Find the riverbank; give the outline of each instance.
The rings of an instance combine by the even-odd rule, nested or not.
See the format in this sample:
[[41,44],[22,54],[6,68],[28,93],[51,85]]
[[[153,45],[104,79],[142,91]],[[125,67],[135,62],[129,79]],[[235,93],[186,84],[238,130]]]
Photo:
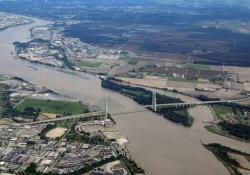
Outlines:
[[[162,171],[172,175],[201,175],[199,174],[207,175],[216,174],[225,175],[229,174],[226,168],[217,160],[217,158],[201,145],[200,140],[206,143],[219,143],[223,145],[241,150],[250,154],[250,148],[249,144],[240,142],[210,133],[204,128],[205,122],[213,120],[211,110],[204,106],[199,106],[189,109],[190,114],[194,117],[195,121],[191,128],[185,128],[168,121],[154,113],[150,111],[145,111],[132,114],[123,114],[113,116],[117,123],[113,130],[124,133],[128,137],[129,141],[128,147],[133,159],[137,161],[149,174],[156,175],[162,175]],[[40,70],[35,70],[27,66],[31,64],[21,60],[15,60],[10,53],[13,52],[13,42],[18,41],[24,42],[30,40],[30,36],[29,29],[34,26],[43,24],[49,22],[45,21],[36,20],[35,24],[22,26],[0,32],[0,72],[21,77],[27,80],[49,88],[61,94],[68,95],[93,104],[104,106],[104,96],[106,93],[109,97],[110,112],[115,113],[119,113],[119,111],[129,111],[133,108],[140,107],[137,103],[126,97],[114,92],[101,88],[101,83],[98,77],[83,73],[75,72],[78,75],[72,75],[58,71],[57,69],[45,66],[36,65]],[[195,101],[195,99],[181,95],[168,92],[161,92],[180,98],[184,101]]]

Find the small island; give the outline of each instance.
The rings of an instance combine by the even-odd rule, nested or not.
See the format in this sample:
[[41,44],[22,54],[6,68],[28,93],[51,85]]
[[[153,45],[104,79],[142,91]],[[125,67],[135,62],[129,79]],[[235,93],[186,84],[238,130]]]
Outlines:
[[238,175],[249,174],[250,172],[250,154],[244,153],[240,151],[218,144],[212,143],[214,144],[203,145],[216,156],[218,160],[222,162],[224,165],[229,171],[231,175]]
[[[118,81],[114,78],[109,78],[105,79],[102,79],[102,87],[118,92],[122,94],[131,98],[139,104],[142,105],[151,105],[152,103],[152,92],[141,87],[135,87],[128,85],[123,84],[119,81]],[[191,127],[193,123],[193,117],[189,115],[186,108],[180,108],[178,109],[174,107],[169,107],[167,108],[160,108],[156,111],[165,118],[176,123],[178,123],[188,127]],[[184,102],[179,99],[163,95],[157,93],[156,96],[157,103],[161,104],[172,103],[181,103]]]

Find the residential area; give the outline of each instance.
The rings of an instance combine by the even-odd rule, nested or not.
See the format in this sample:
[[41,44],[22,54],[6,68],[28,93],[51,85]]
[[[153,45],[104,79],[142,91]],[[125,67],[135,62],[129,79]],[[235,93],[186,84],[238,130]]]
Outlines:
[[[67,174],[78,174],[81,172],[90,172],[87,174],[93,174],[97,172],[102,173],[100,172],[118,175],[116,174],[124,175],[128,173],[119,160],[116,160],[121,153],[117,152],[119,149],[124,150],[124,147],[119,145],[113,141],[111,146],[107,145],[99,145],[75,142],[70,142],[62,136],[59,140],[51,139],[42,139],[40,134],[47,125],[38,125],[34,126],[28,125],[21,126],[1,126],[0,151],[1,149],[0,158],[1,156],[0,169],[1,172],[25,173],[26,171],[30,173],[35,170],[36,173]],[[101,168],[107,163],[108,168]],[[96,169],[90,170],[96,167]]]
[[[123,175],[141,173],[145,172],[135,162],[131,160],[126,147],[128,140],[124,134],[113,131],[115,123],[111,117],[107,118],[104,114],[96,116],[82,117],[90,110],[100,111],[100,108],[81,103],[76,99],[58,94],[46,88],[28,82],[20,78],[6,75],[1,75],[0,80],[0,85],[1,89],[0,94],[1,115],[0,124],[0,172],[19,174],[30,174],[34,173],[47,174],[86,174],[91,175],[98,174]],[[70,119],[71,115],[80,117]],[[55,121],[52,119],[61,119]]]

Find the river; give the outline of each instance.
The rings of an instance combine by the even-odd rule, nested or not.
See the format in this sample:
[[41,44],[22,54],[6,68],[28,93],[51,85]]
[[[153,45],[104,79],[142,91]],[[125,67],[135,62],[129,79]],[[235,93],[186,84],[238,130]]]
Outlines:
[[[198,106],[189,110],[195,119],[193,128],[187,128],[173,123],[149,111],[112,116],[118,122],[114,130],[125,133],[129,140],[128,148],[133,158],[151,175],[202,175],[225,175],[229,174],[226,168],[216,158],[212,153],[208,151],[202,146],[201,141],[206,143],[215,142],[250,153],[250,145],[246,143],[241,142],[210,133],[204,129],[204,121],[212,120],[212,114],[208,107],[202,106]],[[18,59],[14,59],[11,53],[14,49],[12,43],[16,41],[24,42],[30,39],[29,29],[33,26],[48,23],[45,21],[35,19],[35,23],[8,29],[0,32],[0,73],[4,74],[8,74],[20,77],[37,84],[41,86],[45,86],[64,95],[68,95],[93,104],[103,104],[104,95],[107,94],[109,97],[110,108],[111,112],[128,111],[140,106],[130,99],[119,94],[101,88],[100,81],[97,77],[82,73],[78,76],[72,75],[58,71],[54,68],[43,66],[34,65],[40,69],[36,70],[28,66],[30,63]],[[180,95],[170,94],[179,97],[186,101],[192,101],[194,99]]]

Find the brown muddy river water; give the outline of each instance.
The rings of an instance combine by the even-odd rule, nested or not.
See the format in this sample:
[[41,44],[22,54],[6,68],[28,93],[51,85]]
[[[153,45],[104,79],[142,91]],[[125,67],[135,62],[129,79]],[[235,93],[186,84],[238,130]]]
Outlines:
[[[128,148],[133,158],[151,175],[220,175],[229,174],[225,167],[218,161],[213,154],[208,151],[202,146],[201,141],[206,143],[215,142],[245,151],[250,153],[250,144],[240,142],[210,133],[204,129],[204,121],[212,120],[212,114],[208,107],[202,106],[189,109],[195,120],[193,128],[187,128],[173,123],[149,111],[112,116],[118,122],[114,130],[125,133],[129,140]],[[46,66],[42,66],[34,65],[40,69],[35,70],[30,67],[28,62],[14,59],[11,53],[14,49],[12,43],[16,41],[24,42],[30,39],[29,29],[33,26],[47,23],[38,19],[34,24],[31,24],[8,29],[0,32],[0,73],[9,74],[23,78],[29,81],[49,88],[57,92],[74,97],[95,104],[103,104],[103,98],[105,94],[109,95],[111,112],[128,111],[139,106],[130,99],[119,94],[101,88],[100,81],[98,78],[87,74],[80,74],[78,76],[67,74]],[[174,94],[169,95],[178,96],[186,101],[192,101],[192,98]]]

